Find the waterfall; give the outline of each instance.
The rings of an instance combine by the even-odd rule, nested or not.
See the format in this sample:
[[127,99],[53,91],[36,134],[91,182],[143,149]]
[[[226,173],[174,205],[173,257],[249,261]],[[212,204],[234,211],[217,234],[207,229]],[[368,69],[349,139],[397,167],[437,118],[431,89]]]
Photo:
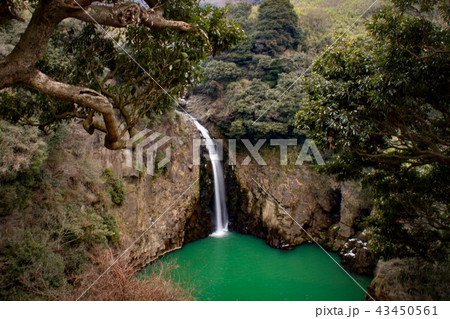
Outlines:
[[214,192],[214,202],[215,224],[215,232],[210,236],[217,237],[223,237],[228,231],[228,216],[225,197],[225,190],[224,175],[222,167],[221,159],[218,153],[215,142],[210,136],[209,131],[193,117],[188,114],[193,120],[197,128],[205,140],[206,148],[207,148],[212,165],[213,172]]

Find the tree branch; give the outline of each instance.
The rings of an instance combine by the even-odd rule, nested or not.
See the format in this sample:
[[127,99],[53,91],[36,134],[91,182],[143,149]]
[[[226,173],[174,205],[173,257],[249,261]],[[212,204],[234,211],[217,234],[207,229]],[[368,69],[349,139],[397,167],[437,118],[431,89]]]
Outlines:
[[[86,88],[57,82],[46,75],[35,69],[37,63],[43,56],[48,45],[50,38],[58,24],[65,19],[71,17],[85,22],[120,28],[135,24],[140,25],[153,29],[160,29],[169,28],[182,31],[191,31],[198,32],[209,45],[208,35],[196,25],[182,21],[168,20],[164,18],[164,1],[154,0],[145,0],[150,8],[131,2],[113,6],[109,5],[92,5],[95,0],[43,0],[39,3],[25,32],[12,52],[5,58],[0,61],[0,90],[15,84],[25,84],[45,94],[83,106],[92,110],[83,125],[86,130],[92,134],[96,129],[106,133],[105,146],[110,149],[121,149],[127,146],[123,138],[127,130],[121,130],[115,115],[113,106],[108,97],[97,92]],[[128,125],[127,129],[131,136],[133,135],[135,122],[125,111],[123,98],[120,94],[118,106]],[[95,113],[101,113],[103,121],[95,118]],[[104,92],[106,91],[100,81],[96,79]]]
[[136,3],[129,2],[121,5],[112,7],[92,5],[84,8],[79,8],[70,13],[70,17],[75,18],[90,23],[97,23],[101,25],[121,28],[132,24],[136,24],[140,22],[141,16],[146,10]]
[[163,11],[161,10],[146,9],[139,4],[130,2],[113,7],[92,5],[84,8],[79,8],[70,13],[70,17],[75,18],[90,23],[97,23],[101,25],[115,27],[119,28],[134,24],[140,24],[148,27],[151,29],[159,29],[170,28],[185,31],[196,30],[198,26],[182,21],[167,20],[163,16]]
[[91,114],[90,126],[88,132],[92,133],[91,129],[94,128],[106,132],[105,143],[105,147],[115,150],[122,149],[126,146],[124,141],[121,139],[121,135],[113,109],[112,105],[107,98],[95,91],[82,87],[75,86],[55,81],[36,69],[33,75],[24,83],[43,93],[63,100],[70,101],[91,109],[102,114],[103,118],[104,124],[94,121]]

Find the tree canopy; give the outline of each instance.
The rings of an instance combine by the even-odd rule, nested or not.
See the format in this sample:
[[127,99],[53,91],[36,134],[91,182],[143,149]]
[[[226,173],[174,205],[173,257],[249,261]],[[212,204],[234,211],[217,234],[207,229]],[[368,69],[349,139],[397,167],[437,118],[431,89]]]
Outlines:
[[215,55],[229,48],[242,38],[242,29],[226,17],[226,10],[209,6],[200,6],[197,0],[176,1],[172,0],[151,0],[132,2],[117,0],[94,1],[90,0],[50,0],[46,1],[29,1],[28,5],[36,5],[27,28],[13,50],[0,63],[1,115],[13,122],[38,126],[45,130],[55,126],[61,121],[77,118],[83,120],[83,126],[91,135],[96,129],[105,133],[105,147],[112,149],[124,148],[128,138],[136,134],[136,125],[142,117],[152,113],[157,114],[171,108],[178,97],[182,96],[187,88],[194,86],[202,80],[202,71],[198,63],[210,55]]
[[[253,139],[275,137],[279,138],[288,137],[296,137],[294,120],[299,104],[303,96],[303,92],[293,92],[279,101],[277,100],[308,66],[311,60],[304,52],[299,52],[305,48],[293,44],[302,42],[303,38],[296,14],[290,1],[274,1],[264,0],[259,8],[256,16],[252,15],[252,7],[247,3],[227,4],[228,11],[234,21],[242,23],[247,39],[221,55],[210,59],[205,64],[205,81],[200,88],[213,99],[219,99],[224,106],[223,110],[218,110],[215,116],[222,134],[232,138],[248,138]],[[273,34],[274,38],[263,39],[258,37],[258,31],[262,34]]]
[[298,17],[294,11],[294,7],[289,0],[264,0],[260,6],[258,12],[258,18],[255,35],[254,34],[255,42],[253,52],[259,54],[268,54],[272,56],[279,55],[288,49],[292,49],[296,50],[303,40],[303,31],[299,26],[299,21]]
[[334,160],[322,169],[340,179],[362,179],[372,190],[375,200],[375,211],[369,221],[374,251],[384,258],[419,256],[431,259],[444,258],[448,255],[450,229],[449,210],[450,135],[449,130],[450,73],[449,30],[449,6],[447,1],[415,1],[393,0],[393,6],[386,6],[368,22],[368,36],[352,40],[346,39],[330,50],[314,64],[312,75],[305,80],[307,95],[307,104],[298,115],[298,125],[324,146],[333,148],[336,154]]

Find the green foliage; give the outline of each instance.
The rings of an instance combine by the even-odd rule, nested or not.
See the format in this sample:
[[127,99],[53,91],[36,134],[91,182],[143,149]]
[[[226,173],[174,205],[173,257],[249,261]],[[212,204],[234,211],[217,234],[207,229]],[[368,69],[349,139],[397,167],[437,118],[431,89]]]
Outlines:
[[[326,46],[331,45],[338,36],[345,32],[347,36],[352,37],[363,34],[365,30],[364,24],[365,20],[378,10],[382,4],[387,1],[381,0],[375,3],[371,0],[291,0],[299,17],[299,22],[305,34],[305,45],[310,55],[314,56],[321,52]],[[359,20],[357,19],[371,6],[372,6]]]
[[[208,6],[200,7],[197,0],[181,1],[169,0],[164,2],[164,17],[168,19],[181,20],[197,25],[199,29],[188,32],[169,29],[151,30],[143,26],[130,26],[123,29],[105,28],[113,38],[105,36],[104,31],[92,24],[83,24],[79,21],[69,20],[61,22],[54,34],[43,59],[37,65],[40,70],[61,82],[87,87],[108,96],[118,114],[129,121],[128,125],[135,125],[145,116],[152,118],[162,115],[176,108],[176,103],[172,97],[182,97],[187,89],[194,87],[203,80],[203,71],[199,64],[210,54],[216,55],[238,43],[243,37],[243,32],[239,26],[227,18],[225,9]],[[92,110],[70,103],[62,102],[21,86],[2,91],[0,98],[2,106],[0,116],[14,123],[30,122],[39,123],[42,129],[56,128],[60,123],[72,118],[86,118]]]
[[368,25],[369,37],[342,41],[315,63],[312,76],[305,81],[308,98],[307,106],[298,116],[299,127],[310,132],[311,136],[324,147],[331,145],[337,153],[334,161],[323,168],[324,172],[336,175],[340,179],[355,179],[362,178],[366,185],[370,185],[376,202],[375,213],[369,222],[372,234],[372,246],[379,256],[386,258],[420,256],[433,260],[448,257],[449,233],[450,229],[448,192],[449,188],[450,143],[448,130],[449,106],[449,69],[448,48],[449,30],[445,26],[449,21],[444,1],[431,1],[421,5],[418,1],[393,1],[393,7],[386,7],[374,16]]
[[237,80],[241,75],[241,70],[234,63],[230,62],[226,62],[215,60],[209,60],[206,65],[204,70],[205,80],[202,86],[204,87],[208,95],[215,98],[219,97],[229,83]]
[[253,21],[249,18],[252,13],[252,6],[250,3],[244,2],[239,2],[235,4],[228,3],[227,2],[226,7],[234,22],[237,23],[242,26],[243,30],[247,32],[248,31],[253,27]]
[[303,38],[303,31],[299,26],[299,22],[298,17],[294,11],[294,7],[289,0],[264,0],[258,10],[258,15],[255,34],[254,35],[255,40],[254,45],[253,52],[257,54],[267,54],[274,56],[281,54],[286,50],[289,49],[297,50],[298,46],[302,44]]
[[206,65],[204,73],[205,73],[205,80],[206,82],[214,80],[226,84],[237,80],[241,74],[240,69],[234,63],[230,63],[214,60],[210,60]]
[[[19,86],[14,86],[0,92],[0,102],[2,106],[0,109],[0,117],[14,124],[43,124],[38,127],[47,132],[51,129],[55,130],[62,124],[72,117],[71,114],[79,114],[74,104],[47,97],[33,90]],[[81,23],[70,20],[62,22],[50,40],[47,50],[43,58],[38,64],[39,69],[46,73],[58,81],[67,81],[71,84],[79,84],[79,79],[75,78],[71,83],[69,80],[75,74],[73,67],[75,66],[71,60],[73,56],[67,52],[65,47],[70,37],[81,30]],[[27,23],[15,23],[10,26],[3,28],[0,37],[10,43],[6,46],[11,50],[16,43],[25,29]],[[8,34],[10,34],[14,41],[8,40]]]
[[[15,300],[45,299],[54,297],[50,295],[40,295],[41,293],[55,291],[59,289],[67,289],[67,280],[72,276],[81,274],[86,268],[90,261],[88,257],[90,249],[104,246],[108,243],[118,243],[120,239],[116,220],[112,215],[103,213],[99,214],[91,207],[84,209],[77,209],[73,204],[69,204],[61,210],[43,211],[44,215],[35,214],[23,220],[24,228],[16,228],[8,237],[1,240],[0,245],[0,265],[2,265],[2,277],[0,281],[0,296],[2,300],[8,299]],[[42,210],[34,203],[35,209]]]
[[64,262],[62,256],[53,252],[48,245],[48,238],[41,234],[27,231],[22,236],[22,241],[11,241],[5,244],[0,247],[2,268],[2,275],[0,281],[0,298],[3,300],[26,300],[33,299],[35,290],[46,288],[51,289],[56,289],[63,285],[65,279],[64,268]]
[[375,201],[376,210],[368,220],[367,224],[372,234],[371,249],[378,255],[386,258],[418,256],[432,260],[445,261],[448,257],[448,243],[450,239],[449,205],[448,196],[450,181],[450,170],[448,166],[433,165],[417,170],[394,172],[389,176],[384,172],[374,172],[366,179],[366,184],[370,183]]
[[[302,40],[301,30],[298,26],[298,19],[289,1],[270,1],[266,0],[261,3],[256,19],[251,15],[252,11],[250,6],[246,3],[228,4],[227,7],[233,20],[242,23],[247,35],[247,41],[242,42],[225,54],[213,60],[208,61],[205,67],[205,81],[202,85],[203,92],[215,99],[219,98],[223,100],[224,108],[217,116],[219,127],[222,133],[231,138],[278,138],[295,136],[294,118],[303,95],[302,89],[290,92],[289,96],[283,94],[309,65],[312,60],[304,53],[295,51]],[[265,40],[258,36],[258,32],[274,38]]]
[[75,248],[82,246],[88,248],[94,247],[100,244],[105,244],[117,234],[113,233],[114,227],[113,220],[109,217],[105,220],[94,208],[90,207],[79,209],[69,207],[61,213],[61,218],[62,222],[54,225],[54,229],[48,229],[51,231],[58,230],[58,241],[60,241],[61,245]]
[[246,80],[230,84],[225,100],[226,104],[232,107],[230,111],[220,120],[218,124],[223,134],[231,138],[247,138],[253,140],[263,138],[286,138],[296,136],[299,132],[295,131],[295,115],[299,107],[299,103],[303,98],[303,91],[295,91],[288,95],[281,96],[298,77],[294,72],[290,74],[281,74],[278,85],[275,88],[271,89],[269,84],[257,79],[252,81]]
[[120,242],[120,238],[119,227],[116,218],[112,215],[106,213],[102,214],[103,221],[102,221],[106,229],[105,237],[107,238],[108,242],[113,243],[118,243]]
[[36,128],[28,127],[18,127],[0,120],[0,182],[12,181],[19,178],[23,181],[29,179],[31,184],[33,178],[39,173],[40,167],[47,154],[47,149],[46,145],[39,137],[39,132]]
[[121,207],[126,198],[126,191],[122,181],[111,169],[106,169],[104,173],[104,175],[111,199],[111,200],[114,204]]

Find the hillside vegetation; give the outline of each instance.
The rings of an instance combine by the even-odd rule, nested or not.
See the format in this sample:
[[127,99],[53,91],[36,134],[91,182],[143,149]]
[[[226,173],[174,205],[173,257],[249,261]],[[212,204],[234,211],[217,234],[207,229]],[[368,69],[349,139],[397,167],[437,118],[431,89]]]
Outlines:
[[387,1],[382,0],[376,1],[372,0],[293,0],[291,2],[294,6],[300,20],[300,24],[305,31],[306,35],[306,44],[309,49],[317,53],[326,45],[330,45],[335,37],[345,32],[350,37],[363,34],[365,33],[365,19],[369,17]]
[[[254,7],[249,2],[228,3],[227,7],[231,19],[243,26],[247,39],[228,52],[206,62],[205,67],[205,81],[200,87],[211,99],[221,101],[216,104],[218,108],[213,117],[224,135],[234,138],[251,138],[294,137],[303,133],[295,128],[295,115],[302,106],[304,92],[299,86],[291,87],[310,66],[315,57],[323,50],[346,31],[345,38],[366,33],[364,23],[369,16],[379,8],[381,3],[375,5],[362,16],[373,2],[363,0],[339,1],[281,1],[267,0]],[[290,94],[282,94],[288,90]],[[352,25],[359,18],[358,22]]]
[[[119,252],[123,251],[127,238],[120,237],[125,233],[122,218],[124,214],[122,205],[127,197],[127,192],[123,182],[112,170],[103,168],[88,156],[87,145],[80,149],[80,142],[87,138],[83,135],[72,136],[67,126],[63,126],[52,137],[43,137],[37,129],[17,127],[4,121],[0,121],[0,289],[0,300],[75,300],[113,263]],[[136,279],[137,269],[128,260],[122,259],[82,298],[86,300],[179,300],[192,299],[190,293],[182,289],[169,278],[172,265],[164,265],[164,271],[142,280]]]

